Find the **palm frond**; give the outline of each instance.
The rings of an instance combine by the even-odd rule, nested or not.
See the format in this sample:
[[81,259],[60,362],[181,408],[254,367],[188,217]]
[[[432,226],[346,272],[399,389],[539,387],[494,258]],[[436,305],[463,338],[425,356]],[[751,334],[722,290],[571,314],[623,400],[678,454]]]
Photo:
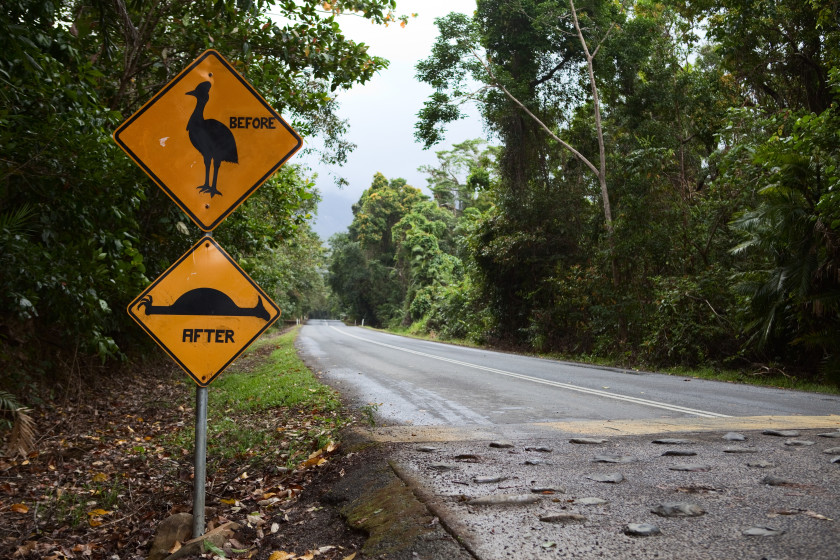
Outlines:
[[4,416],[11,416],[11,430],[6,448],[6,455],[17,455],[26,456],[35,448],[36,428],[34,421],[30,415],[31,410],[22,406],[12,394],[5,391],[0,391],[0,413]]

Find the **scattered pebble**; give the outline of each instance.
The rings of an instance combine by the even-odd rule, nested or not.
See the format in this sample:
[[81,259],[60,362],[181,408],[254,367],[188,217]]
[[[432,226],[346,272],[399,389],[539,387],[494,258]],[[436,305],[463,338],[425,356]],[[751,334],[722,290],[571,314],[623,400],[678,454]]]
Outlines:
[[766,430],[762,432],[763,435],[767,435],[781,437],[799,437],[801,432],[794,430]]
[[695,442],[685,439],[671,438],[664,438],[658,439],[652,441],[653,444],[664,445],[687,445]]
[[540,516],[539,518],[540,522],[555,523],[582,522],[587,520],[586,516],[574,513],[553,513]]
[[490,506],[495,505],[525,505],[535,503],[540,501],[540,497],[532,494],[521,495],[517,494],[496,494],[472,499],[467,502],[470,505]]
[[568,441],[574,444],[586,444],[599,445],[609,442],[605,439],[595,438],[573,438]]
[[630,456],[610,455],[597,455],[593,458],[593,462],[600,463],[606,463],[625,464],[635,462],[636,460],[635,458]]
[[482,459],[480,456],[473,454],[459,454],[454,457],[455,460],[469,462],[478,462]]
[[706,513],[701,507],[695,504],[686,502],[670,502],[660,504],[651,510],[652,513],[664,517],[695,517],[703,515]]
[[508,478],[504,476],[489,476],[487,477],[475,477],[473,480],[474,483],[481,484],[485,484],[498,483],[503,481]]
[[435,452],[439,450],[439,448],[430,446],[420,446],[416,448],[417,451],[425,453],[430,453]]
[[815,442],[806,440],[788,440],[783,444],[787,446],[792,446],[801,447],[810,446],[815,444]]
[[575,504],[584,505],[603,505],[609,503],[608,501],[601,498],[595,497],[586,497],[582,498],[576,499],[574,501]]
[[603,474],[598,473],[594,474],[588,475],[585,477],[596,482],[613,483],[619,483],[625,480],[621,473],[607,473]]
[[768,527],[753,527],[742,531],[742,534],[746,536],[775,536],[780,535],[785,533],[784,529],[779,529]]
[[786,486],[794,484],[792,481],[771,475],[768,475],[763,478],[761,482],[770,486]]
[[459,466],[455,465],[446,463],[433,463],[429,465],[429,469],[440,471],[444,471],[457,470]]
[[835,464],[840,463],[840,456],[834,456],[830,461],[830,463]]
[[524,461],[524,465],[535,466],[548,464],[545,460],[539,459],[528,459]]
[[509,449],[514,447],[513,443],[509,441],[505,440],[496,441],[490,442],[489,447],[494,448],[505,449]]
[[756,453],[759,451],[753,448],[735,447],[728,447],[723,449],[723,453],[742,454],[749,454]]
[[819,437],[834,438],[840,438],[840,431],[836,431],[834,432],[833,432],[818,434]]
[[775,464],[764,460],[761,460],[753,462],[747,462],[747,466],[755,468],[768,468],[775,467]]
[[729,432],[724,435],[722,439],[729,441],[744,441],[748,438],[742,434],[734,432]]
[[663,453],[662,456],[696,456],[698,452],[687,450],[668,450]]
[[678,471],[693,472],[707,472],[711,470],[711,466],[710,465],[695,463],[682,463],[669,467],[670,470]]
[[531,493],[545,494],[562,493],[566,493],[566,489],[564,487],[546,486],[536,486],[531,488]]
[[832,447],[834,448],[825,449],[822,453],[835,455],[840,454],[840,447]]
[[627,535],[632,536],[641,536],[639,537],[651,536],[661,534],[661,530],[655,525],[644,523],[630,523],[624,528],[623,532]]
[[536,452],[547,453],[552,453],[553,449],[548,447],[540,446],[538,447],[525,447],[526,451]]

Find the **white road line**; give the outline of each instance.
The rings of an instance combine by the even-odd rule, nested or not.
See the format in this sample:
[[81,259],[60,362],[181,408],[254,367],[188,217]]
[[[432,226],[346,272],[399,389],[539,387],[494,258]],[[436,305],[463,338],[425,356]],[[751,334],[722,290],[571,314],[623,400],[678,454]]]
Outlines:
[[330,326],[333,330],[350,337],[365,342],[420,356],[489,372],[509,377],[573,391],[632,403],[707,418],[730,418],[731,416],[708,411],[699,410],[635,397],[548,380],[471,363],[465,362],[375,341],[351,334],[342,329]]

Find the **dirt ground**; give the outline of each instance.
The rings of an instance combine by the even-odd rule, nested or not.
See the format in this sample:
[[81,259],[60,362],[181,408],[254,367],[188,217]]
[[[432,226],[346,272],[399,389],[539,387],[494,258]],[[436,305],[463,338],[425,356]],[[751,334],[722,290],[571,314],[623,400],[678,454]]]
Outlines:
[[[159,522],[174,514],[192,511],[192,449],[174,448],[169,438],[175,430],[194,423],[194,385],[176,366],[162,362],[135,373],[100,379],[33,411],[39,435],[36,450],[25,457],[0,457],[0,558],[45,559],[80,558],[128,560],[146,559]],[[253,472],[247,457],[214,462],[207,472],[208,530],[232,520],[241,526],[223,547],[227,558],[343,560],[371,556],[363,550],[370,523],[357,515],[355,524],[344,519],[352,510],[347,499],[339,499],[329,493],[349,474],[386,466],[384,450],[358,441],[351,446],[342,444],[293,469],[272,465]],[[277,430],[292,429],[293,417],[277,413]],[[207,552],[198,557],[210,558],[222,556]],[[366,486],[353,483],[363,492]]]

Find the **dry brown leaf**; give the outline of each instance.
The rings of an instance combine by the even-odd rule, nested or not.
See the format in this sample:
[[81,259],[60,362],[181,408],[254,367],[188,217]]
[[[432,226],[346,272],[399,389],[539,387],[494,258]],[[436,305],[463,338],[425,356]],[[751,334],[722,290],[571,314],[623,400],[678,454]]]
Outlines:
[[267,560],[290,560],[294,558],[296,554],[283,551],[273,551]]
[[25,504],[21,503],[16,503],[18,504],[13,504],[11,507],[11,511],[18,513],[24,514],[28,513],[29,509]]
[[354,560],[357,554],[356,552],[344,557],[342,560]]

